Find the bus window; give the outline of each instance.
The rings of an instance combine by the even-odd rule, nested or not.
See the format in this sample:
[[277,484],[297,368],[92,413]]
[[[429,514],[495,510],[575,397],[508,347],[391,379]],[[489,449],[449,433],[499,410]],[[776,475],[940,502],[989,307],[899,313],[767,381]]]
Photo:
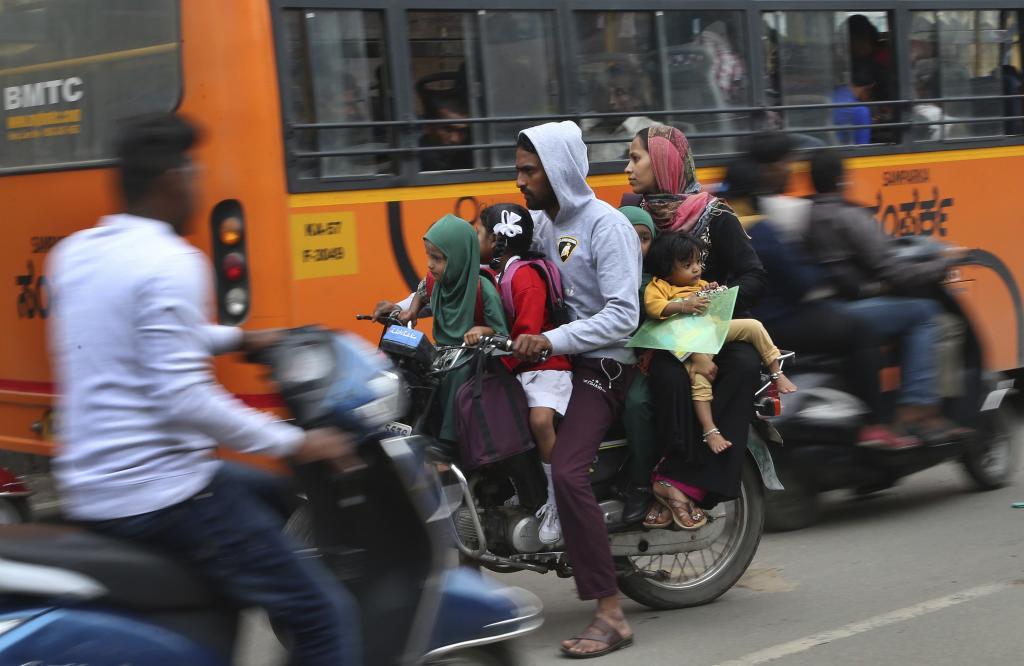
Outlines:
[[[578,67],[581,99],[587,114],[617,114],[588,117],[582,122],[592,162],[625,160],[629,139],[638,131],[658,121],[676,125],[688,135],[697,154],[730,153],[736,142],[730,134],[750,128],[742,115],[728,113],[729,107],[742,107],[750,104],[742,13],[733,11],[577,11],[575,23],[579,39]],[[653,111],[722,110],[705,113],[644,115]],[[701,134],[725,135],[701,138]]]
[[831,144],[854,145],[897,142],[899,133],[885,124],[897,122],[893,106],[877,103],[894,99],[897,88],[894,59],[889,30],[890,16],[884,11],[782,11],[764,13],[766,36],[766,100],[768,104],[786,106],[847,105],[843,106],[785,110],[771,117],[772,125],[798,131],[793,134],[800,147],[818,147]]
[[502,122],[475,124],[460,122],[469,117],[495,117],[548,115],[559,113],[560,100],[553,12],[487,10],[475,12],[410,11],[408,15],[411,58],[410,67],[416,95],[415,106],[419,118],[438,122],[423,124],[416,144],[424,150],[418,153],[419,170],[424,172],[507,166],[514,162],[513,149],[474,150],[470,145],[513,144],[517,132],[535,122]]
[[293,152],[340,153],[335,155],[308,157],[298,160],[296,174],[299,179],[334,179],[394,173],[393,161],[379,152],[395,144],[388,127],[375,127],[372,123],[391,120],[392,112],[382,12],[354,10],[312,10],[298,9],[284,12],[284,29],[288,62],[287,95],[291,123],[328,125],[324,127],[295,130],[290,143]]
[[[1019,30],[1016,11],[978,10],[913,12],[911,42],[911,63],[914,80],[914,107],[914,139],[919,140],[936,140],[995,136],[1020,133],[1020,121],[1011,119],[1006,121],[965,122],[973,118],[986,119],[1021,115],[1020,100],[1000,100],[997,96],[1021,94]],[[981,97],[986,99],[945,101],[941,98]]]
[[179,58],[178,9],[176,0],[25,0],[0,4],[0,87],[3,99],[3,137],[0,141],[0,171],[59,167],[102,162],[110,159],[116,120],[141,113],[171,110],[178,104],[181,88]]

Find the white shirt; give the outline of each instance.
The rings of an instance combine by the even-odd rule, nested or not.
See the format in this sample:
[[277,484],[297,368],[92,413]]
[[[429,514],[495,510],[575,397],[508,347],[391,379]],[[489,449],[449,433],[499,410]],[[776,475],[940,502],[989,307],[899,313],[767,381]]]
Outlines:
[[205,488],[221,463],[212,455],[218,442],[241,451],[286,456],[295,451],[304,437],[302,430],[247,407],[220,386],[212,374],[210,355],[239,348],[243,336],[239,328],[209,325],[206,314],[210,305],[209,264],[199,250],[175,234],[168,223],[129,215],[115,215],[102,218],[97,226],[69,236],[54,249],[49,260],[52,311],[48,326],[51,353],[61,395],[61,441],[55,461],[54,472],[69,516],[81,520],[103,520],[142,514],[181,502]]

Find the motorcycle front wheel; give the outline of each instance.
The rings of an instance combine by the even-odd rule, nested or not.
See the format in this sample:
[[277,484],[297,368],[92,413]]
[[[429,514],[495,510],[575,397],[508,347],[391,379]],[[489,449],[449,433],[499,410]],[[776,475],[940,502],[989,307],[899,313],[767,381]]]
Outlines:
[[725,527],[709,547],[696,551],[621,558],[620,567],[634,571],[619,578],[619,589],[634,601],[654,609],[663,610],[683,608],[709,603],[728,591],[744,574],[757,551],[764,525],[765,515],[764,487],[760,475],[752,461],[747,460],[743,467],[740,495],[737,499],[719,505],[707,513],[712,520],[725,521]]

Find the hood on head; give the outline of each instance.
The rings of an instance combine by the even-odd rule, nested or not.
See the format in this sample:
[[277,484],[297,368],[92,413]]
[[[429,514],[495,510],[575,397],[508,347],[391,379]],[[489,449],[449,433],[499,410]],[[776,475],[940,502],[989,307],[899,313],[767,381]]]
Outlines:
[[594,197],[594,193],[586,182],[589,166],[586,146],[582,138],[582,131],[576,123],[569,121],[552,122],[529,128],[522,131],[534,145],[548,179],[559,202],[560,214],[572,211]]

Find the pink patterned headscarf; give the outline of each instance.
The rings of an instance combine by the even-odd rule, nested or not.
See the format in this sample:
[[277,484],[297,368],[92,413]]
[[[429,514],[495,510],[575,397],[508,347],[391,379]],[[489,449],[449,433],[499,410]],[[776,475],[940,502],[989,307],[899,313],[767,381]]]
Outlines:
[[689,232],[698,222],[706,210],[716,199],[702,189],[696,178],[695,166],[688,140],[679,129],[663,125],[655,125],[648,129],[648,150],[651,157],[652,167],[659,194],[673,196],[668,198],[644,199],[645,207],[650,213],[660,232],[671,231]]

